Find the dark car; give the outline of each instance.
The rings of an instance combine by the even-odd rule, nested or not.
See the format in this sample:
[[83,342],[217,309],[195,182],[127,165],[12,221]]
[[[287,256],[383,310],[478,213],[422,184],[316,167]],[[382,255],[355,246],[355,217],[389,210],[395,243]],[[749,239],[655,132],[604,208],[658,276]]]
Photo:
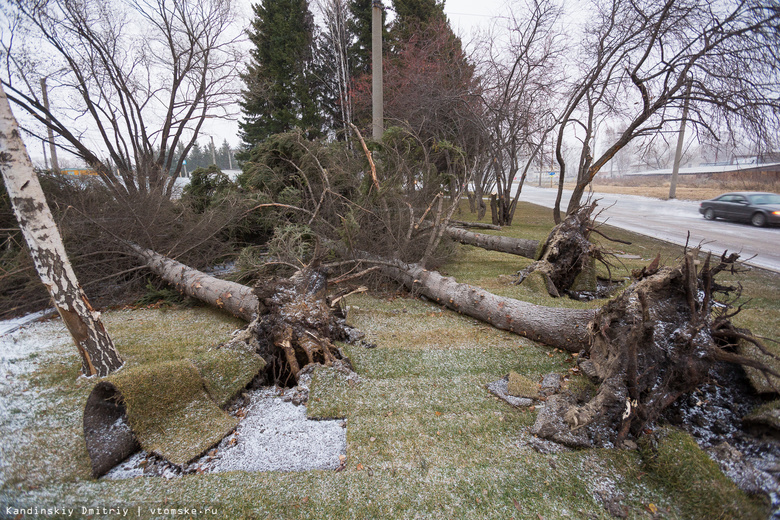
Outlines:
[[711,220],[718,218],[737,221],[748,221],[755,226],[760,227],[770,224],[780,224],[780,194],[765,192],[735,192],[723,194],[714,199],[702,201],[700,205],[699,211],[706,219]]

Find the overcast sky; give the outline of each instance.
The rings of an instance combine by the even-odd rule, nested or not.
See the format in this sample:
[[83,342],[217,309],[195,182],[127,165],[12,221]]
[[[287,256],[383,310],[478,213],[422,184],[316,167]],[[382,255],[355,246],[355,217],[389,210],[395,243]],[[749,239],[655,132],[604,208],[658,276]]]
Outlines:
[[[453,31],[461,37],[464,43],[468,43],[476,32],[487,29],[495,18],[507,9],[508,0],[446,0],[445,7],[445,12],[448,16]],[[233,146],[237,146],[241,143],[238,134],[238,119],[231,121],[221,121],[209,120],[204,126],[199,138],[200,144],[206,144],[212,135],[218,148],[225,138]],[[44,163],[42,145],[37,139],[27,138],[26,141],[29,153],[34,163],[42,167]],[[248,27],[252,16],[252,4],[257,3],[252,0],[238,0],[239,18],[244,27]],[[68,158],[64,153],[60,152],[62,162],[69,166],[79,163],[78,159]],[[383,0],[387,9],[391,4],[390,0]],[[14,109],[16,116],[21,116],[19,109]],[[316,0],[310,0],[312,11]]]

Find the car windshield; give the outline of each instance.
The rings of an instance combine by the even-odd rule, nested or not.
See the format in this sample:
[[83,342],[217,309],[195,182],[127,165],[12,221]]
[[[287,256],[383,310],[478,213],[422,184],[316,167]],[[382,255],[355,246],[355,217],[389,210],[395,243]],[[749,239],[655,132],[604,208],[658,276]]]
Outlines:
[[780,195],[776,194],[762,194],[750,195],[749,198],[752,203],[758,205],[771,204],[775,204],[780,205]]

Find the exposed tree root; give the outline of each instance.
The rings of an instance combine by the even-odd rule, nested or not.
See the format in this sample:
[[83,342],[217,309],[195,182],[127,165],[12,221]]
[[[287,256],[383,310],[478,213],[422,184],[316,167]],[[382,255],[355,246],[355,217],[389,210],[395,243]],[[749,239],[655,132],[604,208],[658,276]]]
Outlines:
[[288,385],[296,382],[299,372],[307,365],[315,363],[331,366],[336,364],[349,365],[349,361],[332,342],[360,337],[360,333],[347,326],[339,306],[330,306],[327,296],[327,278],[323,271],[311,265],[299,271],[289,279],[260,282],[253,290],[245,286],[213,277],[150,250],[137,248],[136,253],[155,273],[182,292],[225,310],[237,317],[250,322],[248,326],[237,334],[231,341],[247,344],[267,362],[263,383]]
[[[560,395],[554,400],[568,432],[544,424],[553,418],[541,413],[533,430],[541,436],[576,446],[588,445],[609,446],[620,445],[630,437],[635,438],[680,396],[694,389],[706,379],[714,362],[724,361],[756,367],[768,373],[774,373],[768,368],[731,351],[737,340],[747,338],[756,342],[749,332],[735,330],[728,319],[734,315],[727,304],[713,300],[713,288],[726,291],[730,289],[713,283],[713,274],[733,267],[738,255],[724,256],[713,268],[708,257],[701,269],[697,270],[698,249],[687,252],[679,266],[642,269],[641,278],[619,296],[600,309],[590,324],[591,345],[580,354],[580,368],[599,385],[596,395],[584,402],[576,402],[572,395]],[[567,439],[568,433],[580,430],[573,441]]]
[[547,239],[535,255],[536,261],[518,273],[517,284],[521,284],[533,273],[542,277],[549,294],[554,297],[562,296],[573,287],[579,276],[591,276],[593,286],[591,290],[595,290],[595,278],[594,261],[600,261],[610,267],[602,250],[590,242],[589,237],[594,228],[592,215],[597,204],[593,202],[568,216],[550,232]]
[[311,266],[303,269],[288,279],[261,282],[255,287],[254,292],[263,311],[231,341],[249,344],[264,358],[267,364],[265,379],[259,384],[276,384],[288,386],[297,382],[298,376],[306,366],[314,364],[351,367],[348,359],[333,342],[343,340],[352,340],[360,334],[347,326],[339,307],[330,306],[326,293],[328,280],[321,270]]

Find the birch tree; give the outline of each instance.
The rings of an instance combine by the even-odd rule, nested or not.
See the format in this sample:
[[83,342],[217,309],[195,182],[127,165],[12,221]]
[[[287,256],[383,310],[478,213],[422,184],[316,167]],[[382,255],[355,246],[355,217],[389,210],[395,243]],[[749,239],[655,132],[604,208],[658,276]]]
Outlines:
[[87,376],[105,376],[122,366],[122,360],[100,319],[100,313],[93,309],[79,283],[68,259],[62,240],[23,142],[16,122],[4,91],[0,87],[0,170],[17,219],[39,276],[49,292],[56,308],[73,338],[82,360],[82,373]]

